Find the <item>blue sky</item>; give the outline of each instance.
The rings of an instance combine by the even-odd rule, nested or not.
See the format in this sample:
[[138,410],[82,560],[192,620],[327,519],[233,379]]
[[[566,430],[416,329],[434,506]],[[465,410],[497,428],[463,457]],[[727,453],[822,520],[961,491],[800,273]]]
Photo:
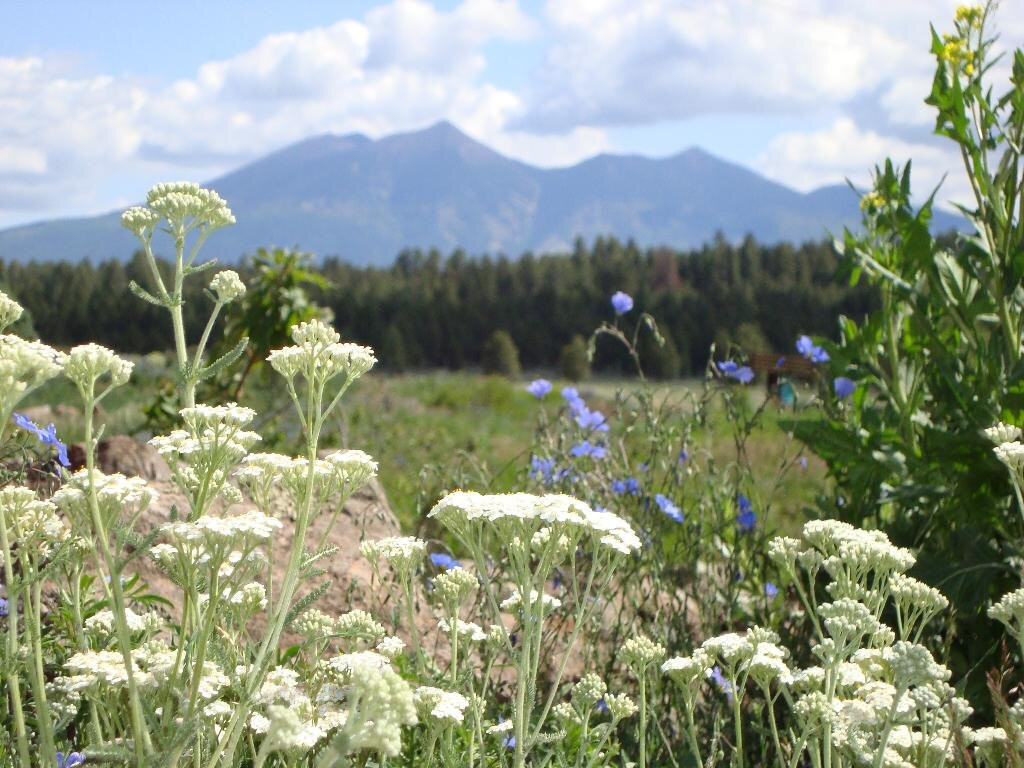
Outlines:
[[[375,137],[447,119],[498,151],[543,166],[567,165],[603,151],[665,156],[696,145],[803,191],[849,178],[862,184],[871,165],[886,155],[914,159],[923,188],[957,165],[947,146],[930,135],[931,116],[921,102],[930,82],[928,22],[947,27],[956,3],[939,0],[444,0],[267,2],[262,0],[164,3],[7,0],[0,13],[0,226],[108,210],[135,201],[155,181],[180,178],[207,180],[275,148],[317,133],[359,131]],[[1024,42],[1024,9],[1006,2],[997,15],[998,31],[1007,47]],[[946,199],[965,192],[953,174]]]

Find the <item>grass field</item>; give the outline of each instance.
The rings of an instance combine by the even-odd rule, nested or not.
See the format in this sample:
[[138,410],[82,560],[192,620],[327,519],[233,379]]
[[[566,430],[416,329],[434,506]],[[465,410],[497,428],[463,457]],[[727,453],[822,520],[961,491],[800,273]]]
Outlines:
[[[477,490],[506,491],[521,487],[530,458],[530,447],[541,407],[553,414],[562,400],[554,393],[542,405],[525,391],[526,378],[516,381],[465,372],[429,372],[398,375],[369,374],[354,385],[324,436],[324,446],[360,448],[372,454],[380,463],[380,478],[392,506],[407,531],[415,528],[422,509],[457,481]],[[108,434],[125,433],[146,439],[151,435],[144,415],[167,371],[152,359],[139,361],[133,387],[117,389],[105,403],[102,418]],[[299,450],[290,404],[275,374],[263,372],[248,385],[242,401],[261,413],[255,429],[266,437],[261,449],[290,453]],[[753,434],[747,447],[749,458],[764,470],[765,484],[784,457],[800,449],[779,426],[780,419],[813,418],[814,408],[782,412],[768,405],[763,428]],[[824,464],[809,455],[806,467],[788,473],[778,494],[781,499],[772,523],[790,530],[824,486]],[[633,379],[600,379],[576,385],[591,406],[612,416],[617,392],[640,386]],[[693,437],[721,462],[734,458],[727,425],[720,412],[714,411],[706,429]],[[32,396],[31,404],[74,404],[77,398],[70,385],[59,380]],[[685,397],[701,388],[699,380],[649,384],[656,399]],[[81,426],[75,417],[57,415],[57,430],[69,441],[81,441]],[[756,385],[747,390],[755,406],[764,395]],[[555,381],[555,392],[568,383]]]

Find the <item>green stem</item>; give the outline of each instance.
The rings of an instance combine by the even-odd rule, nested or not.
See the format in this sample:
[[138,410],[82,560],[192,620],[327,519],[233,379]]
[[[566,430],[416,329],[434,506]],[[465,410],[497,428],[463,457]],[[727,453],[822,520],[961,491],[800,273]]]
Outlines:
[[100,513],[94,479],[95,465],[95,448],[93,435],[94,395],[94,382],[82,391],[84,410],[86,462],[88,473],[88,501],[93,530],[105,568],[109,576],[111,593],[111,604],[118,643],[126,669],[126,677],[133,739],[137,768],[143,768],[152,749],[151,739],[145,722],[134,674],[130,634],[125,613],[124,597],[120,577],[120,571],[109,545],[105,528]]
[[647,763],[646,751],[647,709],[647,676],[646,669],[643,669],[639,677],[639,762],[640,768],[647,768]]
[[[7,656],[13,663],[18,657],[18,590],[14,589],[14,577],[12,565],[12,557],[5,516],[0,507],[0,548],[2,548],[5,579],[8,589],[7,644]],[[20,687],[20,678],[16,671],[10,675],[8,686],[14,719],[15,735],[19,758],[22,768],[31,768],[32,764],[29,755],[29,748]]]

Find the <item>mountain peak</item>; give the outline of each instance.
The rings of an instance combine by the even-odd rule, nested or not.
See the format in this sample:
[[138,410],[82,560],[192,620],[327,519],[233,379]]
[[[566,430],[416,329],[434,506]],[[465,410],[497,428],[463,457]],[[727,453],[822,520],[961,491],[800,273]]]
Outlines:
[[[569,246],[577,236],[588,238],[610,235],[651,246],[698,247],[720,231],[733,240],[750,233],[763,242],[814,240],[860,222],[856,196],[831,189],[804,195],[696,147],[663,159],[631,155],[602,155],[566,168],[542,169],[504,156],[471,137],[447,119],[418,130],[372,139],[360,134],[314,136],[271,153],[208,183],[230,203],[239,223],[211,237],[204,254],[231,261],[262,246],[287,245],[361,264],[388,264],[403,248],[463,249],[471,253],[518,253]],[[129,258],[137,244],[119,225],[118,213],[104,216],[37,224],[0,231],[0,260]]]

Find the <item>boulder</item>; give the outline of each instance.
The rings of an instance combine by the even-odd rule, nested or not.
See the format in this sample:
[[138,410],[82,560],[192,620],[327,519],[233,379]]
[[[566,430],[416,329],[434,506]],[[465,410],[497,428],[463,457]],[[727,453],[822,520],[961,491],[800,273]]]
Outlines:
[[[332,617],[357,608],[370,611],[389,628],[390,606],[385,605],[384,591],[379,584],[373,584],[372,570],[358,550],[363,540],[401,535],[398,520],[390,509],[384,488],[374,479],[356,491],[342,506],[329,532],[333,510],[325,509],[312,522],[307,532],[306,549],[313,552],[320,543],[338,550],[318,563],[324,574],[301,585],[299,597],[326,581],[330,586],[314,605]],[[116,437],[102,442],[98,448],[97,465],[104,472],[145,477],[159,497],[136,523],[136,532],[144,535],[171,518],[173,508],[181,516],[187,514],[188,502],[172,481],[169,467],[153,448],[125,437]],[[282,583],[291,551],[294,532],[293,510],[286,493],[280,492],[274,510],[284,526],[272,542],[273,576],[275,589]],[[146,591],[169,601],[168,614],[178,617],[180,590],[156,564],[147,558],[136,558],[129,567],[130,572],[139,575],[147,586]],[[422,594],[418,594],[417,624],[422,637],[437,630]],[[259,613],[250,628],[257,635],[265,625],[265,616]],[[253,505],[246,497],[242,503],[232,507],[229,513],[240,513]],[[399,628],[399,634],[408,641],[408,634]]]
[[97,466],[105,475],[118,473],[128,476],[138,476],[150,481],[169,481],[172,476],[170,469],[163,457],[149,443],[141,443],[127,436],[120,435],[101,440],[97,446]]

